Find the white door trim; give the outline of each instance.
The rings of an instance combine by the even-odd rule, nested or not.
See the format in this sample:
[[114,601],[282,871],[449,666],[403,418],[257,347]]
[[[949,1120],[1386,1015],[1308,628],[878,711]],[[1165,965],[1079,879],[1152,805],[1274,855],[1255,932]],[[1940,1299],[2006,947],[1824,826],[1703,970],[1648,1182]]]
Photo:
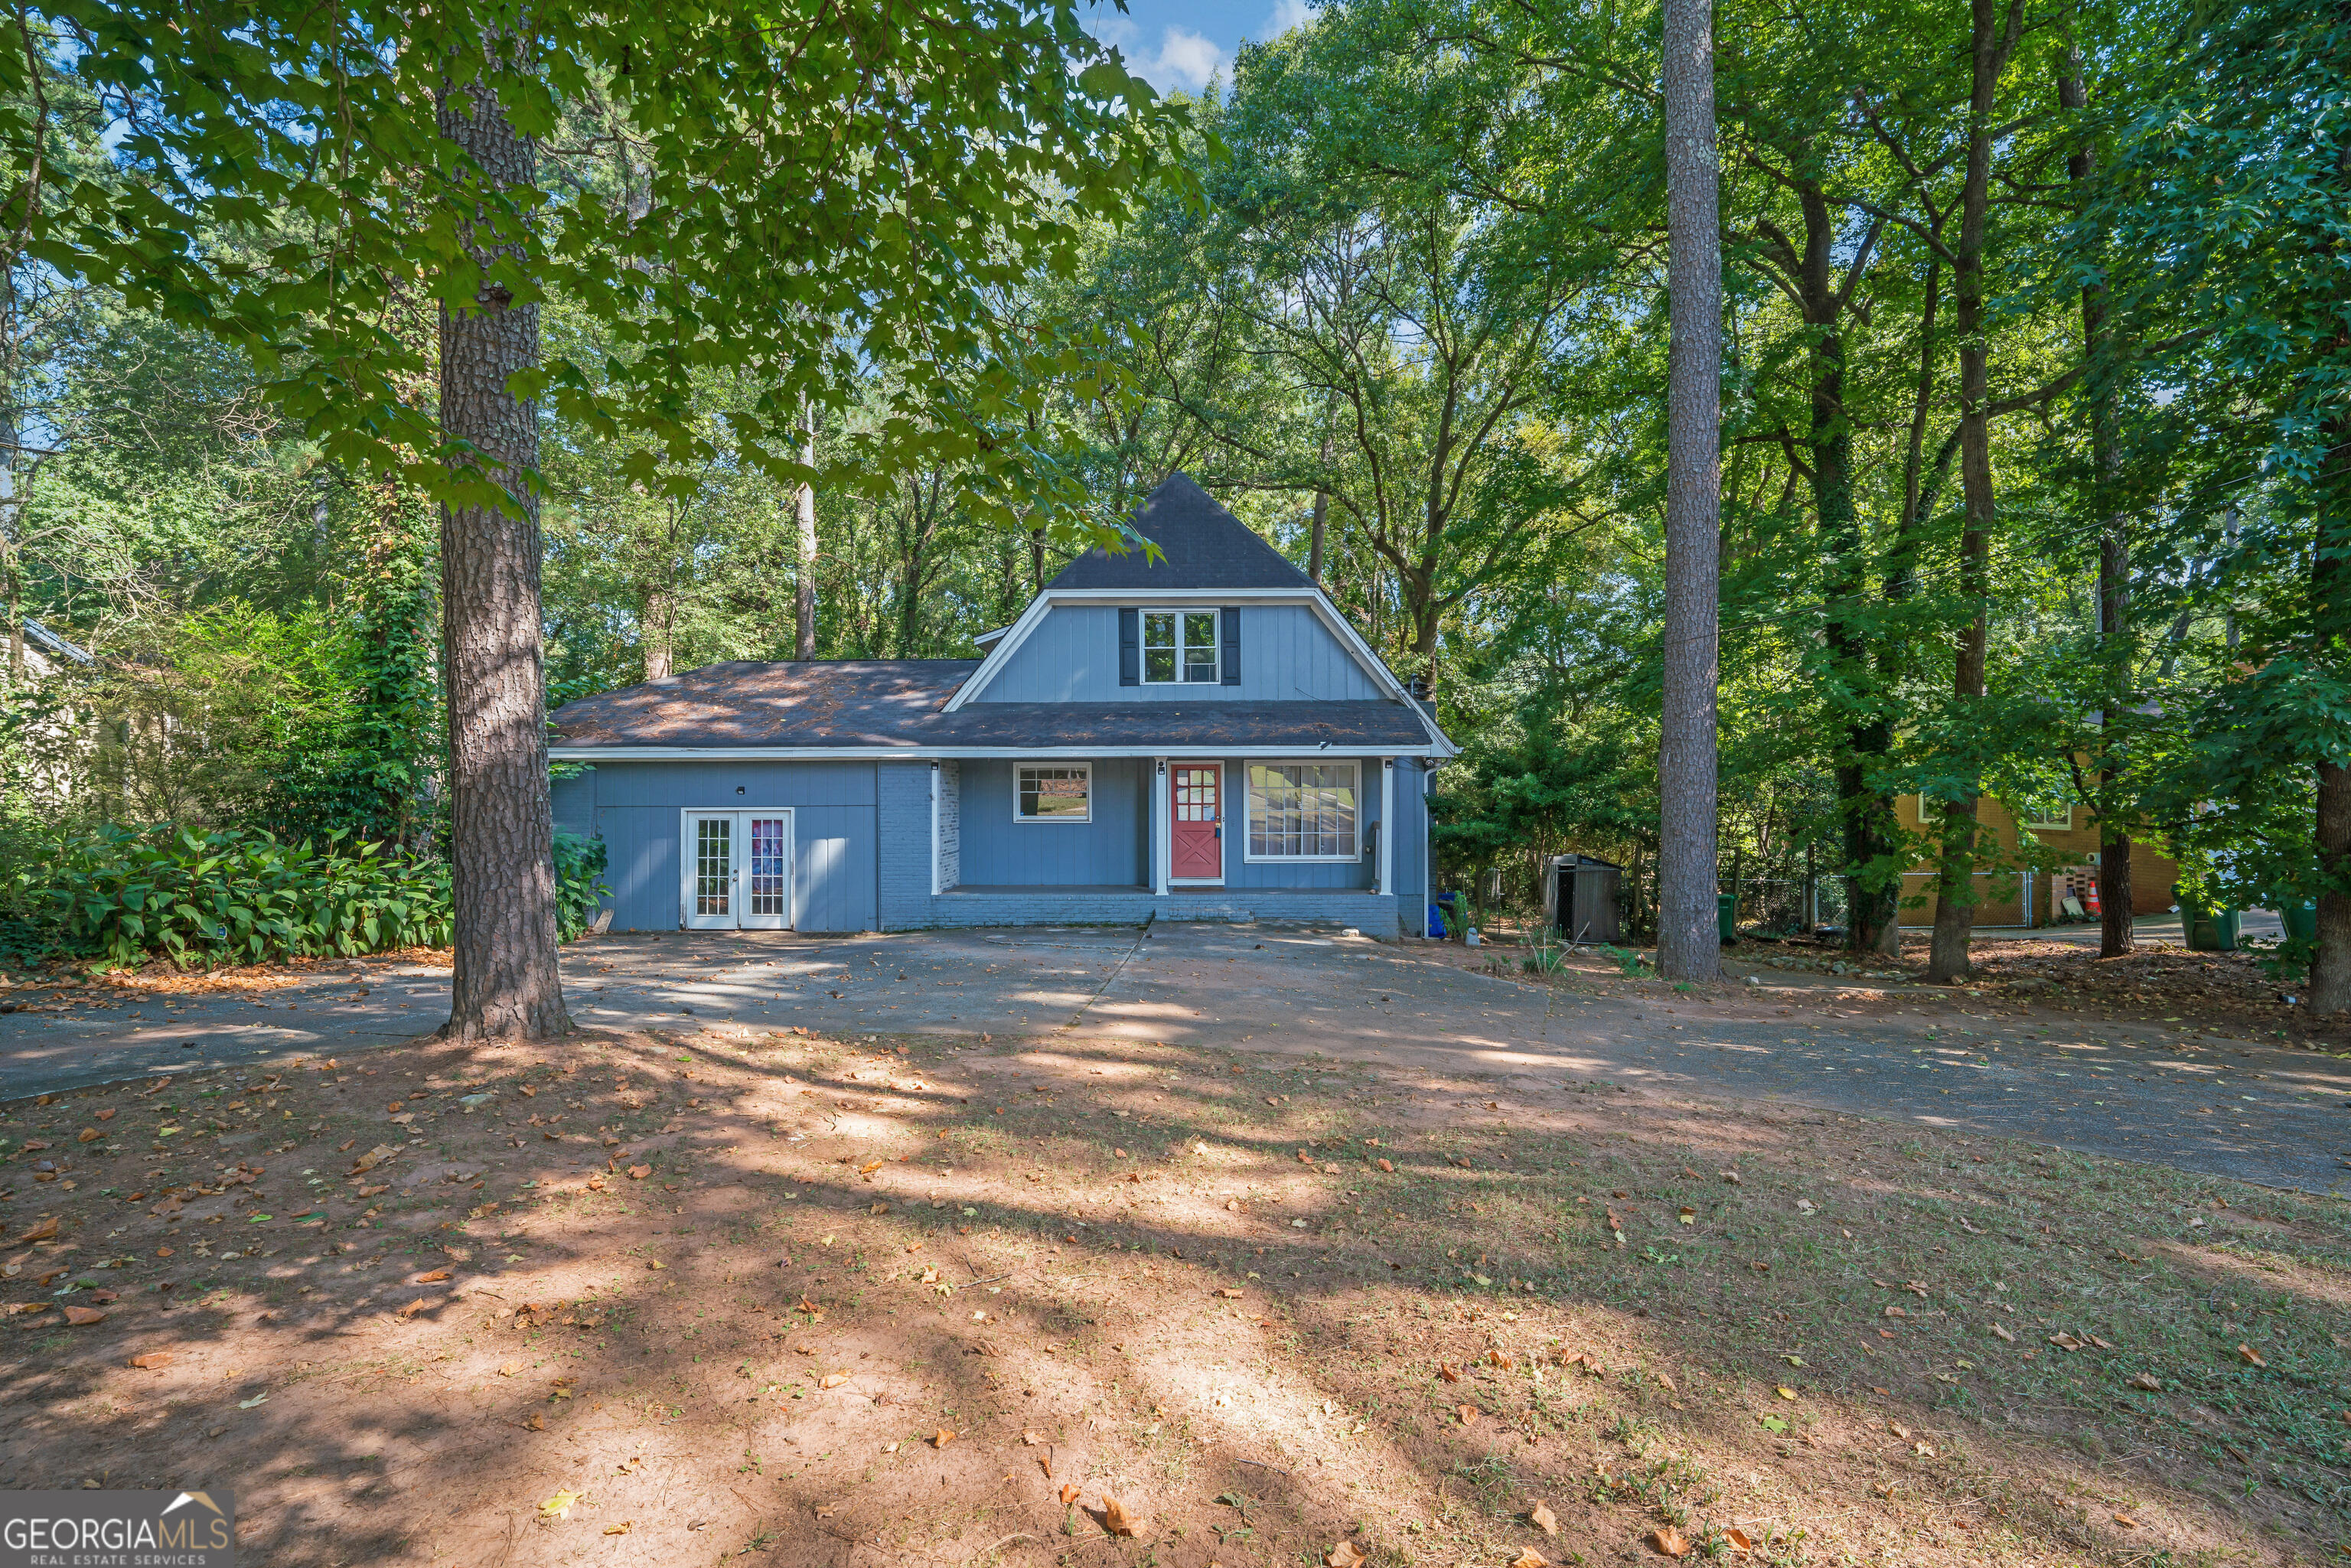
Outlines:
[[[680,924],[684,929],[784,929],[797,926],[797,838],[795,815],[791,808],[753,809],[712,809],[681,808],[679,838]],[[783,915],[759,915],[749,913],[748,864],[750,825],[755,819],[780,819],[783,823],[783,860],[786,883]],[[702,821],[726,821],[728,824],[728,863],[726,874],[727,907],[723,914],[697,914],[698,824]]]

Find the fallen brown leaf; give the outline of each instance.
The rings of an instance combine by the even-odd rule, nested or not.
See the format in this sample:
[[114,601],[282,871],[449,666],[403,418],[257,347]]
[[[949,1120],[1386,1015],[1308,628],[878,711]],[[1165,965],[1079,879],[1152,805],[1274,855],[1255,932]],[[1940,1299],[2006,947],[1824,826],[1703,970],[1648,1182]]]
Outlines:
[[1550,1560],[1531,1547],[1522,1548],[1519,1555],[1510,1561],[1510,1568],[1551,1568]]
[[57,1222],[55,1217],[46,1217],[27,1228],[16,1239],[20,1242],[31,1242],[52,1239],[57,1234]]
[[147,1370],[161,1369],[172,1364],[176,1359],[176,1352],[165,1350],[146,1353],[131,1357],[129,1363],[131,1367]]
[[639,1165],[627,1167],[627,1176],[633,1180],[643,1180],[652,1174],[650,1166]]
[[831,1389],[841,1385],[850,1381],[850,1375],[843,1373],[835,1373],[824,1376],[820,1381],[820,1388]]
[[943,1427],[937,1429],[932,1441],[935,1449],[942,1449],[955,1439],[956,1433]]
[[632,1521],[624,1521],[604,1528],[601,1533],[605,1536],[621,1536],[629,1534],[632,1531]]
[[1751,1552],[1753,1548],[1753,1542],[1744,1531],[1734,1527],[1724,1529],[1723,1537],[1734,1549],[1742,1552]]
[[2241,1343],[2237,1351],[2239,1357],[2247,1364],[2256,1367],[2266,1367],[2266,1362],[2259,1353],[2255,1351],[2248,1344]]
[[1105,1493],[1103,1497],[1103,1525],[1107,1532],[1116,1537],[1132,1538],[1136,1534],[1135,1523],[1120,1500]]
[[1081,1494],[1081,1489],[1073,1483],[1063,1484],[1060,1491],[1060,1500],[1066,1508],[1074,1503]]
[[1690,1544],[1675,1527],[1667,1524],[1652,1531],[1645,1539],[1658,1553],[1677,1558],[1690,1552]]
[[1554,1536],[1559,1532],[1560,1525],[1557,1517],[1547,1502],[1538,1500],[1529,1511],[1528,1516],[1531,1522],[1540,1529],[1548,1536]]
[[107,1316],[106,1312],[89,1308],[68,1304],[63,1309],[67,1322],[78,1326],[89,1326],[102,1322]]
[[444,1267],[423,1272],[411,1277],[409,1283],[416,1285],[444,1281],[450,1278],[450,1270]]
[[2162,1392],[2163,1385],[2159,1378],[2149,1373],[2143,1372],[2133,1376],[2130,1380],[2130,1385],[2140,1390],[2151,1392]]
[[1322,1559],[1326,1568],[1361,1568],[1368,1561],[1366,1553],[1352,1541],[1342,1540],[1334,1544]]

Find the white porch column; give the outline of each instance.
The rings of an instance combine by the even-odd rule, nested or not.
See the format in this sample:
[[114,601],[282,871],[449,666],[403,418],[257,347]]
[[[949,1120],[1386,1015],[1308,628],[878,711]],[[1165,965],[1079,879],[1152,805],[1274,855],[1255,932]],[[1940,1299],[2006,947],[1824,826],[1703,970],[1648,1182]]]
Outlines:
[[1377,863],[1377,892],[1384,896],[1393,892],[1393,864],[1395,828],[1395,758],[1382,758],[1381,794]]
[[1159,896],[1168,893],[1171,860],[1170,835],[1170,809],[1166,758],[1153,758],[1151,821],[1150,828],[1152,891]]

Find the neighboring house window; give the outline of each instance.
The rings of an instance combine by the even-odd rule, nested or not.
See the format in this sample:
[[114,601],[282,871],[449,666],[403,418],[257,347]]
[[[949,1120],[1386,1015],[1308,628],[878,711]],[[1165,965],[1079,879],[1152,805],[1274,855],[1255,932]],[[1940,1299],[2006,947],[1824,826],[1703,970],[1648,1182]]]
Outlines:
[[2036,808],[2019,814],[2018,820],[2022,827],[2029,830],[2046,831],[2071,831],[2074,825],[2072,805],[2068,804],[2063,810],[2053,814]]
[[1146,611],[1143,612],[1143,679],[1145,684],[1217,684],[1219,680],[1217,612],[1207,611]]
[[1358,766],[1348,763],[1250,764],[1248,769],[1248,860],[1358,860]]
[[1090,822],[1091,764],[1083,763],[1045,766],[1022,766],[1018,768],[1015,820],[1024,821]]

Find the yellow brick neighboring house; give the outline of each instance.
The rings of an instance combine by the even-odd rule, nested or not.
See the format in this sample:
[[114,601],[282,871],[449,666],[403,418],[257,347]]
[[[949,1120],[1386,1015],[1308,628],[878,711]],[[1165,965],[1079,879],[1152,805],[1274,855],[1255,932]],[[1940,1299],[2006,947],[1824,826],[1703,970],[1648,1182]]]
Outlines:
[[[2070,890],[2087,910],[2096,878],[2099,836],[2095,818],[2085,806],[2073,805],[2061,816],[2021,820],[2003,804],[1987,796],[1979,806],[1980,832],[1997,842],[2002,859],[2015,859],[2022,831],[2064,858],[2064,868],[2054,873],[2009,871],[1978,877],[1980,892],[1974,919],[1976,926],[2046,926],[2059,916],[2059,900]],[[2130,864],[2134,915],[2158,913],[2170,909],[2178,864],[2157,845],[2134,841]],[[1906,928],[1932,925],[1936,904],[1933,869],[1923,865],[1905,873],[1900,925]],[[1896,816],[1906,830],[1923,827],[1919,795],[1898,797]],[[1910,900],[1923,895],[1923,902],[1914,907]]]

